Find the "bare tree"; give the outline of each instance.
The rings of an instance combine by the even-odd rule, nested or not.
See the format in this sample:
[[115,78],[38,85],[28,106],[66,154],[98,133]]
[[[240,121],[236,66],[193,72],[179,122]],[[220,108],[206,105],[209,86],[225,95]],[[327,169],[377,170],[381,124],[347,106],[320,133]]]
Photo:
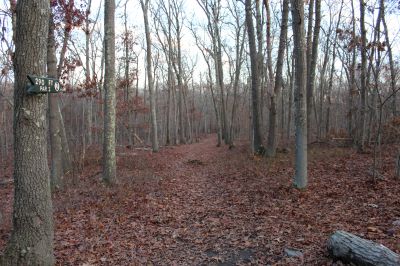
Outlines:
[[159,148],[158,139],[158,134],[157,121],[154,90],[153,70],[152,63],[152,44],[150,35],[150,31],[148,17],[148,11],[150,0],[141,0],[140,2],[143,13],[144,23],[145,27],[146,41],[146,49],[147,73],[149,93],[150,101],[150,109],[151,125],[152,131],[151,135],[152,141],[152,148],[153,152],[158,152]]
[[278,56],[276,66],[276,70],[274,90],[271,96],[270,111],[270,121],[267,148],[266,152],[267,156],[274,157],[276,153],[277,141],[277,99],[280,93],[282,85],[283,60],[284,60],[286,45],[288,24],[289,0],[284,0],[283,3],[282,17],[280,37],[279,41]]
[[304,0],[291,0],[292,28],[293,26],[295,66],[294,72],[296,85],[294,94],[295,110],[296,143],[296,150],[294,186],[300,189],[306,188],[307,184],[307,117],[306,92],[306,66],[304,28]]
[[248,37],[250,54],[251,68],[251,82],[252,104],[252,127],[253,143],[252,147],[254,152],[258,153],[262,152],[262,145],[260,125],[259,113],[259,81],[258,60],[255,37],[252,14],[252,0],[246,0],[245,3],[246,17],[246,21]]
[[115,108],[116,102],[116,92],[115,69],[115,0],[105,0],[104,13],[105,11],[104,28],[104,42],[105,64],[104,87],[105,94],[104,97],[104,124],[103,157],[103,180],[107,183],[111,183],[115,182],[116,176],[116,167],[115,144],[115,134],[116,112]]
[[307,62],[308,66],[307,71],[307,127],[308,137],[311,137],[310,125],[311,121],[311,115],[313,107],[314,97],[314,91],[315,73],[316,65],[318,57],[318,51],[319,37],[321,18],[321,0],[315,0],[315,24],[313,33],[312,48],[312,52],[307,54]]
[[197,0],[198,4],[203,10],[207,17],[208,22],[207,27],[208,33],[211,39],[212,45],[212,53],[214,61],[215,75],[216,85],[219,91],[220,105],[220,116],[222,128],[222,137],[224,140],[225,144],[229,144],[228,129],[228,125],[226,111],[226,101],[224,81],[224,74],[222,60],[222,54],[221,27],[221,0]]
[[[56,189],[62,185],[61,181],[62,173],[62,148],[60,130],[61,123],[58,116],[59,108],[58,95],[54,94],[48,94],[49,106],[49,130],[50,136],[51,158],[51,185],[52,189]],[[53,14],[50,14],[49,23],[48,45],[47,48],[47,67],[48,77],[57,78],[57,66],[56,47],[54,34],[55,24],[54,26]]]
[[49,172],[47,161],[47,125],[46,121],[47,97],[40,94],[31,96],[26,93],[27,75],[31,74],[39,76],[46,76],[46,58],[47,54],[49,14],[50,8],[48,0],[39,0],[37,1],[17,1],[16,8],[15,50],[14,65],[15,74],[14,95],[14,183],[13,228],[10,239],[0,260],[0,265],[8,266],[19,265],[54,265],[53,242],[53,213],[50,189]]
[[358,128],[357,147],[360,152],[364,151],[365,140],[366,122],[366,100],[367,84],[366,79],[367,57],[367,44],[365,24],[365,7],[366,3],[362,0],[358,3],[360,4],[360,18],[361,40],[361,67],[360,74],[361,78],[360,93],[360,115],[358,121]]
[[395,116],[397,115],[396,100],[396,76],[393,57],[392,48],[392,44],[390,43],[389,32],[386,21],[385,16],[385,2],[384,0],[380,0],[381,15],[381,19],[384,27],[385,37],[385,41],[387,46],[387,50],[389,59],[390,75],[390,85],[392,93],[392,115]]
[[228,8],[230,12],[234,18],[235,22],[234,26],[235,30],[235,57],[234,74],[232,75],[233,91],[233,99],[231,117],[230,123],[229,138],[229,145],[233,147],[234,135],[234,127],[237,109],[238,101],[238,93],[240,77],[241,70],[243,62],[243,57],[245,44],[245,40],[246,32],[244,23],[242,22],[242,18],[239,12],[239,9],[235,1],[231,1]]

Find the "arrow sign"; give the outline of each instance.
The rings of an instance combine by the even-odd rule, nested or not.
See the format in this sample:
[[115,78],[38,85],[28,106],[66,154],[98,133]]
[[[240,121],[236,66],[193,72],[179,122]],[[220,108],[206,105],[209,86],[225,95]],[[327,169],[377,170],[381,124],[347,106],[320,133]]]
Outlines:
[[31,83],[32,84],[28,86],[27,90],[28,94],[49,93],[56,93],[64,91],[58,80],[56,79],[44,77],[38,77],[30,75],[26,75]]

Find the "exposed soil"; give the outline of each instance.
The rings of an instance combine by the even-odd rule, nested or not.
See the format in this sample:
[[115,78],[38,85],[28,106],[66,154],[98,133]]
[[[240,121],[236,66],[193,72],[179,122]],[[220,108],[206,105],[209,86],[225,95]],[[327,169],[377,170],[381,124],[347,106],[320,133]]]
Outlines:
[[[251,155],[247,143],[238,143],[234,149],[215,146],[215,137],[208,137],[195,144],[162,148],[160,152],[155,154],[148,150],[119,147],[117,151],[118,159],[118,184],[111,187],[104,186],[101,181],[100,148],[90,148],[81,175],[66,177],[66,188],[54,194],[55,224],[55,253],[58,265],[234,265],[338,265],[329,258],[326,249],[326,240],[336,230],[345,230],[386,245],[395,252],[400,253],[400,219],[400,180],[394,180],[394,167],[395,147],[384,147],[382,157],[382,164],[378,179],[373,181],[371,173],[372,154],[357,154],[353,149],[314,146],[309,149],[309,188],[304,191],[295,190],[290,183],[293,175],[293,154],[280,153],[276,159],[271,160]],[[3,218],[0,222],[0,250],[3,249],[11,229],[12,183],[0,184],[0,194],[2,201],[0,208]],[[302,257],[286,257],[284,248],[301,251]],[[9,167],[0,175],[0,180],[9,180],[11,171]]]

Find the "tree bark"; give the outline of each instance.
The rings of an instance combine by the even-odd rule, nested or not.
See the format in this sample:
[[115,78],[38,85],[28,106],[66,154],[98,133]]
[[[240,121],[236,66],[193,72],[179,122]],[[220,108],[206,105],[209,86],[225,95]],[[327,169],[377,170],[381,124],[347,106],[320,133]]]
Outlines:
[[[333,48],[332,49],[333,53],[331,63],[327,93],[327,98],[328,104],[326,114],[325,136],[327,138],[330,130],[330,118],[331,98],[331,93],[333,85],[333,77],[335,70],[336,51],[336,47],[337,43],[338,34],[336,31],[333,44]],[[341,16],[343,7],[343,3],[344,1],[342,0],[337,22],[336,25],[335,29],[338,29],[341,20]],[[321,114],[322,116],[322,111]]]
[[346,263],[354,263],[355,265],[376,266],[376,265],[395,266],[400,265],[400,256],[381,244],[376,243],[372,241],[364,239],[350,233],[343,231],[336,231],[330,238],[327,245],[329,253],[334,259],[338,259]]
[[380,2],[381,14],[381,19],[383,23],[385,34],[385,41],[387,46],[387,50],[389,59],[390,75],[390,85],[393,96],[392,101],[392,114],[393,116],[397,116],[396,100],[396,75],[393,57],[392,51],[392,47],[390,42],[388,28],[386,23],[385,14],[385,4],[384,6],[385,1],[381,0]]
[[[88,90],[89,88],[90,80],[90,56],[89,58],[90,50],[90,37],[91,33],[89,27],[90,27],[89,18],[90,11],[91,7],[91,0],[89,0],[88,3],[86,11],[85,24],[86,29],[85,30],[85,63],[86,67],[85,68],[86,90]],[[85,106],[87,109],[87,130],[88,145],[92,145],[92,96],[91,92],[92,91],[88,91],[89,95],[87,99],[87,103]],[[91,90],[93,89],[91,87],[90,89]]]
[[104,27],[105,63],[104,86],[105,97],[104,102],[104,120],[103,161],[103,180],[109,184],[115,182],[116,176],[116,167],[115,144],[115,126],[116,112],[115,108],[116,102],[115,64],[115,0],[105,0],[104,4],[105,4],[104,8],[105,12]]
[[307,62],[309,62],[309,66],[307,70],[307,127],[308,137],[310,140],[311,134],[310,126],[311,124],[311,116],[314,100],[314,91],[315,73],[316,65],[318,57],[318,51],[319,37],[321,18],[321,0],[315,0],[315,23],[313,35],[312,48],[311,54],[308,55],[311,56],[307,58]]
[[0,260],[0,265],[4,266],[25,265],[53,265],[55,261],[53,253],[53,215],[50,189],[49,172],[47,161],[47,127],[46,122],[47,96],[42,94],[34,95],[27,95],[26,91],[27,79],[28,74],[46,76],[46,60],[47,54],[49,14],[50,10],[49,1],[43,0],[35,1],[18,1],[16,7],[16,14],[17,18],[15,36],[15,46],[14,69],[15,73],[14,96],[14,122],[13,126],[14,140],[14,194],[13,227],[10,239]]
[[153,152],[158,152],[159,148],[158,139],[158,130],[157,126],[156,107],[154,91],[153,69],[152,64],[152,44],[150,35],[150,31],[148,19],[149,0],[140,1],[142,8],[145,28],[146,42],[146,53],[147,69],[148,85],[149,91],[151,127],[152,131],[151,132],[152,148]]
[[[307,27],[306,46],[306,75],[311,72],[312,52],[313,30],[313,24],[314,12],[315,0],[310,0],[308,3],[308,17],[307,21],[308,23]],[[313,99],[311,97],[310,92],[308,86],[306,88],[306,94],[307,114],[307,118],[311,117],[312,103]],[[310,120],[308,118],[307,122],[307,128],[309,131],[310,125]],[[308,83],[308,76],[307,78],[307,85]],[[310,137],[310,134],[308,134],[308,137]]]
[[358,121],[358,131],[357,146],[359,152],[363,152],[365,147],[365,140],[366,118],[366,96],[367,86],[366,77],[367,57],[366,44],[367,40],[366,40],[365,17],[365,4],[364,0],[360,0],[360,17],[361,39],[361,75],[360,73],[361,78],[360,99],[360,113]]
[[251,82],[252,104],[252,117],[253,151],[256,153],[260,153],[262,148],[262,144],[260,127],[259,114],[259,83],[258,60],[256,47],[252,13],[252,5],[251,0],[245,0],[246,19],[247,29],[248,34],[250,54],[251,68]]
[[270,122],[268,138],[266,153],[268,157],[273,157],[276,155],[277,139],[277,100],[281,90],[282,84],[282,77],[283,63],[285,52],[286,46],[287,32],[288,26],[289,0],[283,0],[283,6],[281,28],[279,43],[278,56],[276,66],[276,73],[274,89],[273,93],[271,97],[270,118]]
[[306,93],[306,60],[305,53],[306,51],[304,41],[304,0],[291,0],[292,6],[291,5],[292,17],[292,24],[294,35],[294,45],[295,67],[294,71],[295,79],[295,90],[294,94],[295,110],[296,145],[295,156],[295,170],[294,185],[296,188],[303,189],[307,187],[307,116]]

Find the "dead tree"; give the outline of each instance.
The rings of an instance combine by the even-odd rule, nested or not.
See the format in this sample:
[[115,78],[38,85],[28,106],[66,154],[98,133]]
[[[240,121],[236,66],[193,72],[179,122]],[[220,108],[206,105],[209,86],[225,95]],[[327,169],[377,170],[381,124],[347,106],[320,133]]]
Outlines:
[[356,265],[374,266],[378,265],[387,266],[400,266],[400,256],[386,247],[382,245],[369,240],[364,239],[350,233],[343,231],[336,231],[330,238],[328,241],[327,247],[330,254],[334,259],[340,260],[346,263],[352,263]]

